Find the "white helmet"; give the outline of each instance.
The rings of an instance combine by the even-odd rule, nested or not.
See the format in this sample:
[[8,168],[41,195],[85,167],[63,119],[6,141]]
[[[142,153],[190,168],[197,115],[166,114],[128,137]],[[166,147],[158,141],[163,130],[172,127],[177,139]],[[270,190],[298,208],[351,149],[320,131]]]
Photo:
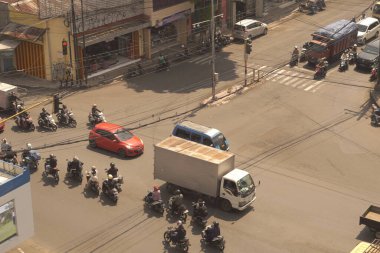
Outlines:
[[108,176],[108,179],[112,180],[113,178],[113,177],[110,173]]
[[32,145],[29,143],[27,143],[26,146],[28,150],[31,150],[32,149]]
[[297,45],[293,48],[298,49],[298,46]]
[[177,223],[178,226],[182,225],[182,221],[180,220],[178,220]]

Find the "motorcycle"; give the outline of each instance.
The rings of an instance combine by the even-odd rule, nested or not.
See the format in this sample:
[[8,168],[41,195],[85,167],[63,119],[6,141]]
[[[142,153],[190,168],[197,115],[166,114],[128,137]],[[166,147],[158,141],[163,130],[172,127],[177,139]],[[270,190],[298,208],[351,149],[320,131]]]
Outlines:
[[144,198],[144,205],[149,208],[161,214],[163,214],[165,209],[164,202],[161,200],[157,201],[153,201],[152,198],[152,191],[148,191],[148,193]]
[[372,67],[371,72],[370,79],[368,80],[373,81],[377,79],[377,67]]
[[[122,191],[121,186],[122,183],[123,185],[124,181],[123,176],[119,174],[120,175],[118,175],[115,177],[113,179],[116,184],[116,189],[119,191],[117,192],[121,192]],[[105,171],[108,176],[108,170],[106,167]]]
[[327,69],[328,63],[326,60],[324,63],[324,67],[322,67],[318,65],[317,64],[314,76],[314,79],[320,79],[325,78],[325,77],[327,73]]
[[225,247],[225,242],[224,237],[220,235],[214,238],[210,241],[207,241],[206,238],[206,231],[211,227],[205,227],[207,228],[203,230],[201,234],[202,237],[201,242],[205,243],[204,244],[212,246],[217,248],[222,252],[224,251]]
[[42,174],[43,177],[48,177],[46,176],[51,175],[53,176],[56,183],[58,184],[59,180],[59,169],[57,168],[51,168],[51,167],[48,160],[46,160],[44,167],[45,168]]
[[198,215],[195,214],[195,208],[197,204],[196,202],[192,202],[192,206],[194,211],[193,212],[192,220],[191,221],[195,223],[201,227],[204,228],[206,227],[207,221],[206,216],[207,218],[207,210],[206,213],[204,216]]
[[38,119],[38,123],[39,127],[47,129],[54,131],[56,131],[58,127],[57,126],[53,117],[51,116],[53,115],[48,115],[46,119],[45,120],[41,118],[41,115]]
[[144,70],[139,62],[138,64],[137,62],[136,66],[128,69],[128,73],[126,75],[127,78],[131,78],[139,76],[144,74]]
[[29,114],[27,117],[22,120],[21,119],[22,116],[19,116],[15,118],[15,122],[18,127],[24,130],[34,131],[35,130],[35,126]]
[[28,155],[22,155],[22,159],[21,164],[22,167],[26,167],[29,171],[33,170],[35,171],[38,169],[39,161],[41,158],[40,154],[35,150],[30,150]]
[[379,108],[374,104],[372,105],[373,111],[371,117],[371,125],[376,127],[380,126],[380,108]]
[[306,48],[302,48],[300,53],[299,62],[303,62],[306,61],[307,57],[306,59],[306,53],[307,49]]
[[78,179],[79,182],[82,183],[83,177],[82,171],[83,169],[83,164],[84,163],[80,162],[80,169],[74,168],[73,167],[72,161],[68,161],[67,164],[67,176],[71,178],[75,178]]
[[118,201],[118,190],[115,188],[113,188],[109,190],[107,185],[107,181],[106,179],[103,183],[102,188],[102,192],[116,204]]
[[171,197],[168,202],[167,208],[166,212],[172,216],[176,216],[177,217],[184,223],[186,223],[187,215],[188,217],[188,212],[189,212],[183,204],[176,209],[178,210],[173,210],[173,202]]
[[341,59],[341,60],[338,70],[341,72],[348,70],[348,66],[347,59]]
[[68,118],[68,122],[66,122],[66,119],[63,114],[59,112],[56,116],[57,116],[57,120],[60,125],[67,126],[74,128],[77,126],[77,122],[74,117],[74,113],[71,111],[69,111],[67,116]]
[[292,67],[296,65],[298,65],[298,54],[292,54],[291,59],[289,63],[289,66]]
[[170,64],[169,62],[165,57],[165,61],[163,62],[159,62],[156,68],[156,72],[160,72],[162,71],[169,70]]
[[168,229],[164,234],[164,241],[170,245],[170,243],[175,246],[180,248],[181,249],[185,252],[188,252],[190,244],[188,238],[185,237],[183,240],[177,241],[173,238],[175,238],[174,232],[175,234],[175,229],[172,227],[168,227]]
[[357,54],[352,52],[350,52],[349,55],[349,64],[352,65],[356,63]]
[[89,123],[93,126],[99,123],[106,122],[105,116],[104,116],[103,112],[98,112],[94,115],[90,112],[89,116],[88,117]]
[[202,54],[208,53],[211,46],[211,42],[210,44],[209,41],[202,41],[200,45],[198,47],[198,54],[200,55],[204,55]]
[[99,196],[101,188],[100,189],[99,181],[97,180],[90,180],[91,176],[90,172],[86,171],[86,175],[87,183],[86,188],[88,188],[92,190],[97,196]]

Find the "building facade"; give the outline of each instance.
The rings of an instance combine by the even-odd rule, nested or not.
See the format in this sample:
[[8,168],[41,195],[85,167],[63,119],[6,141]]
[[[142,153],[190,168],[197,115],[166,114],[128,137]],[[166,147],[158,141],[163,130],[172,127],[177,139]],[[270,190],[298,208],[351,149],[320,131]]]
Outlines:
[[28,170],[25,170],[18,166],[0,161],[0,252],[5,252],[15,247],[23,241],[31,237],[34,233],[34,228],[31,193],[30,182],[30,175]]

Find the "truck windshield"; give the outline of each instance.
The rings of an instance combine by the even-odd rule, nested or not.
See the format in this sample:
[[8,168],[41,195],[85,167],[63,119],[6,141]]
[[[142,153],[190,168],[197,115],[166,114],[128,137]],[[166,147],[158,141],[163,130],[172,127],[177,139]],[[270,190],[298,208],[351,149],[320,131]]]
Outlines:
[[213,138],[213,142],[215,147],[219,146],[221,150],[228,150],[228,145],[226,140],[223,134],[221,133],[217,135]]
[[360,24],[357,24],[358,28],[358,31],[361,32],[366,32],[368,27],[364,25]]
[[248,195],[254,190],[255,186],[253,181],[250,175],[248,174],[239,180],[237,182],[238,191],[241,193],[242,197],[244,197]]
[[310,50],[318,52],[323,52],[326,48],[324,46],[311,42],[309,50]]

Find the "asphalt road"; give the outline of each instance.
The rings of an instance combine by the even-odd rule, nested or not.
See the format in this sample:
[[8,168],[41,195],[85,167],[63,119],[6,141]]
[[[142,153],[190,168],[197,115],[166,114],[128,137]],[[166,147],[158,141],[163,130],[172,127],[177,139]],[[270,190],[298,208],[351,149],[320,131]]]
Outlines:
[[[257,199],[252,208],[243,212],[224,213],[209,203],[210,221],[218,220],[227,243],[225,252],[349,252],[359,240],[371,240],[371,234],[358,224],[360,214],[371,204],[379,204],[380,183],[378,170],[380,166],[378,129],[371,127],[368,116],[368,92],[372,84],[368,82],[369,74],[350,69],[342,74],[333,65],[324,81],[312,80],[313,71],[301,66],[290,68],[286,66],[293,46],[303,44],[315,29],[341,18],[349,19],[370,4],[354,0],[342,8],[343,1],[330,2],[327,10],[316,15],[294,14],[292,19],[274,26],[267,36],[254,40],[253,52],[248,65],[270,74],[254,87],[216,106],[197,109],[200,101],[210,95],[210,67],[207,56],[200,56],[173,66],[170,71],[157,73],[100,88],[74,93],[63,100],[74,112],[78,121],[77,129],[59,129],[54,133],[38,131],[31,133],[19,132],[8,123],[4,134],[16,148],[22,148],[27,141],[38,147],[64,142],[71,143],[39,150],[45,158],[51,153],[57,154],[62,177],[66,169],[66,160],[78,155],[87,168],[96,164],[102,178],[106,177],[103,169],[114,161],[126,180],[116,207],[105,197],[97,198],[83,190],[84,186],[64,179],[56,187],[51,180],[42,180],[42,166],[31,178],[35,232],[35,236],[18,247],[25,252],[178,252],[163,244],[163,234],[168,226],[175,224],[175,220],[160,217],[143,209],[143,197],[152,186],[165,183],[153,180],[153,144],[169,136],[175,123],[185,118],[220,129],[231,142],[231,151],[237,155],[237,166],[251,172],[257,185]],[[89,130],[86,124],[88,111],[94,102],[103,109],[108,121],[136,128],[134,132],[144,140],[145,152],[142,156],[130,159],[121,159],[108,152],[88,148],[86,140]],[[232,44],[217,55],[217,70],[220,74],[219,89],[240,82],[243,76],[241,44]],[[200,241],[200,230],[188,224],[184,225],[191,243],[190,252],[216,252],[209,248],[202,248]],[[188,206],[197,196],[186,194]],[[42,97],[29,97],[26,103],[31,104]],[[40,108],[31,110],[36,119]],[[169,198],[163,187],[164,200]]]

